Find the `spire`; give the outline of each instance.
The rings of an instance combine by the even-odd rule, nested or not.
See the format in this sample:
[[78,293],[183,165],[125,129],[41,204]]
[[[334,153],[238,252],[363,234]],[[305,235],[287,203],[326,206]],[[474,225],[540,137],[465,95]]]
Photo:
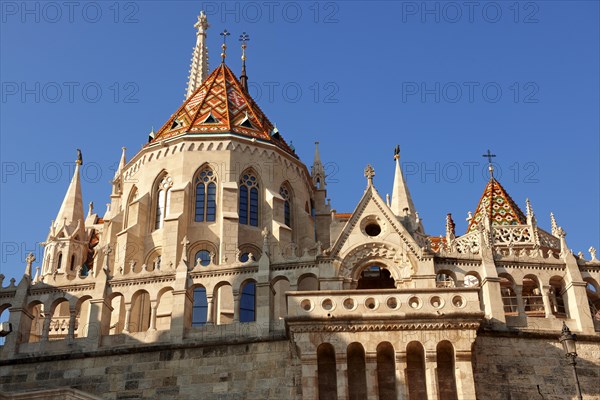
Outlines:
[[550,215],[551,225],[551,232],[553,236],[558,237],[559,228],[556,221],[554,214],[551,211]]
[[455,224],[452,217],[451,213],[448,213],[446,217],[446,236],[447,244],[449,244],[451,240],[455,239]]
[[490,173],[490,175],[493,179],[494,166],[493,168],[492,159],[494,157],[496,157],[496,155],[491,153],[492,152],[488,149],[486,154],[485,154],[481,156],[488,159],[488,169]]
[[526,211],[527,223],[531,225],[531,224],[535,224],[536,220],[534,212],[530,201],[528,197],[526,200]]
[[315,144],[315,151],[314,155],[313,164],[311,168],[311,174],[314,186],[315,185],[318,189],[325,188],[325,170],[321,160],[319,149],[319,143],[318,140]]
[[206,44],[206,31],[209,26],[205,13],[201,11],[198,17],[198,20],[194,26],[197,30],[196,35],[197,36],[196,45],[193,51],[189,74],[190,72],[186,94],[186,100],[190,97],[194,91],[198,88],[208,75],[208,52]]
[[242,57],[241,55],[242,63],[242,72],[240,76],[240,81],[241,85],[245,91],[248,91],[248,83],[247,85],[248,78],[246,74],[246,53],[247,43],[250,39],[249,40],[249,35],[245,32],[243,32],[240,36],[239,41],[242,42],[241,49],[242,47]]
[[72,234],[78,225],[82,228],[84,227],[84,215],[80,177],[80,168],[82,164],[82,158],[81,153],[78,149],[78,158],[76,161],[75,171],[61,206],[54,223],[54,228],[62,228],[63,222],[65,227],[69,227],[69,234]]
[[407,209],[410,219],[415,219],[415,208],[407,186],[404,179],[399,163],[400,153],[399,145],[397,145],[394,152],[395,172],[391,203],[391,211],[397,216],[404,216]]
[[122,147],[122,153],[121,157],[120,162],[114,176],[115,180],[121,174],[126,164],[126,147]]

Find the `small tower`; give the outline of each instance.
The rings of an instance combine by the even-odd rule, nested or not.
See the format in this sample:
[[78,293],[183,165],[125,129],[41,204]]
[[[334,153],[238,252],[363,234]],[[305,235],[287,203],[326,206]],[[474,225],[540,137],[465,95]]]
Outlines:
[[84,213],[80,177],[80,168],[83,162],[81,153],[78,149],[78,157],[76,161],[74,174],[56,218],[51,224],[50,231],[46,240],[43,244],[45,246],[42,273],[44,277],[48,275],[65,274],[69,276],[75,275],[87,257],[87,237],[85,229]]
[[311,174],[313,182],[317,190],[324,189],[326,185],[325,178],[325,172],[324,167],[321,161],[319,149],[319,142],[315,142],[315,150],[313,164],[311,168]]
[[206,44],[206,32],[209,27],[205,13],[201,11],[198,17],[198,21],[194,26],[197,30],[196,34],[197,38],[196,45],[193,51],[191,62],[189,78],[186,93],[186,98],[187,100],[200,85],[208,75],[208,50]]

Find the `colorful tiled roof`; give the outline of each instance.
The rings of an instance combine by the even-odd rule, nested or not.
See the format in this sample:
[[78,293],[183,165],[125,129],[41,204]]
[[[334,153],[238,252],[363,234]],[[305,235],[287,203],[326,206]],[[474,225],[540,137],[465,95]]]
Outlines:
[[489,181],[480,200],[475,213],[468,226],[467,233],[475,229],[479,223],[483,221],[484,216],[488,216],[492,225],[511,225],[526,224],[526,218],[524,214],[497,180],[492,177]]
[[232,133],[273,143],[287,152],[295,156],[294,152],[283,139],[259,107],[244,89],[235,75],[223,62],[218,66],[159,130],[151,142],[155,142],[185,134],[201,134]]

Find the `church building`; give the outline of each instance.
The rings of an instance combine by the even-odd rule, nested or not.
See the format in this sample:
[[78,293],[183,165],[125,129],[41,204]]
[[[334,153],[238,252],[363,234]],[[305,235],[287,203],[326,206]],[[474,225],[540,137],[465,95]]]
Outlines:
[[127,158],[125,147],[113,179],[108,210],[101,216],[91,204],[84,207],[80,173],[86,148],[78,154],[76,168],[44,243],[43,259],[28,257],[22,278],[8,282],[0,275],[0,387],[0,399],[156,399],[437,400],[600,399],[600,263],[592,247],[589,256],[574,254],[567,245],[567,222],[537,217],[529,200],[516,201],[495,177],[491,162],[489,181],[468,207],[475,207],[465,232],[456,232],[452,214],[447,215],[445,232],[426,232],[400,167],[400,146],[388,154],[395,167],[392,196],[381,196],[375,170],[367,164],[354,189],[363,194],[353,211],[338,214],[328,200],[326,172],[317,142],[311,167],[301,161],[294,149],[249,94],[245,61],[246,35],[241,36],[243,68],[239,75],[228,67],[226,41],[218,65],[209,72],[206,40],[208,21],[202,12],[195,26],[197,35],[185,100],[157,132],[152,131],[141,150]]

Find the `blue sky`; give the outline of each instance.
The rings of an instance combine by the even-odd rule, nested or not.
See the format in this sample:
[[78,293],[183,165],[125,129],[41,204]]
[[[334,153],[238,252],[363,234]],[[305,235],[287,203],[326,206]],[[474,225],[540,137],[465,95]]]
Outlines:
[[237,35],[249,32],[248,67],[251,94],[310,168],[315,141],[320,141],[321,154],[330,175],[328,191],[337,212],[351,212],[364,191],[363,167],[370,162],[376,170],[375,184],[381,194],[391,193],[394,145],[401,144],[401,159],[412,196],[429,235],[443,234],[446,212],[453,213],[459,235],[466,230],[466,211],[474,211],[487,180],[485,162],[481,156],[489,147],[497,156],[497,177],[521,208],[529,196],[541,226],[548,230],[550,210],[567,232],[567,244],[577,252],[600,246],[599,183],[600,155],[599,128],[599,3],[594,1],[474,2],[203,2],[199,1],[75,2],[71,9],[62,2],[6,2],[2,3],[0,49],[1,221],[1,272],[9,278],[22,276],[25,254],[34,249],[41,260],[40,247],[57,212],[69,182],[77,147],[82,149],[85,159],[83,181],[84,202],[93,201],[102,215],[109,199],[111,179],[123,145],[131,156],[143,145],[152,126],[158,129],[182,102],[195,35],[193,25],[201,8],[208,13],[211,70],[219,63],[220,33],[225,27],[232,33],[227,64],[235,71],[241,70]]

